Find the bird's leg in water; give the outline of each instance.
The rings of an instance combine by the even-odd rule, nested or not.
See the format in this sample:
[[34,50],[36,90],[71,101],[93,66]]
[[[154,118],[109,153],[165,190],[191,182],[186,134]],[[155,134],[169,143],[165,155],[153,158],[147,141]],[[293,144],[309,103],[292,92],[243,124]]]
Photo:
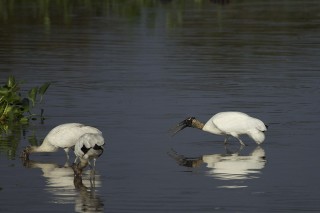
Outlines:
[[95,187],[95,170],[91,170],[90,173],[90,183],[92,188],[94,189]]
[[228,143],[229,136],[226,136],[224,142],[225,145],[229,144]]
[[227,155],[238,154],[239,154],[244,147],[244,146],[241,145],[237,151],[231,151],[226,144],[224,147]]
[[90,176],[90,181],[93,187],[95,187],[95,164],[96,160],[94,157],[93,162],[93,167],[90,163],[89,161],[89,166],[91,167]]
[[69,163],[69,158],[70,160],[69,153],[69,148],[65,148],[64,150],[66,154],[66,158],[67,158],[65,163],[64,166],[65,168],[66,166],[66,168],[70,166]]
[[[95,157],[92,161],[91,163],[90,161],[88,161],[88,164],[91,170],[95,170],[96,158]],[[93,166],[92,163],[93,162]]]
[[69,161],[67,160],[64,165],[65,169],[66,168],[70,167]]
[[74,161],[74,163],[77,163],[79,158],[77,155]]
[[93,168],[95,171],[96,159],[97,158],[94,158],[93,161]]
[[245,146],[247,146],[239,137],[238,139],[242,147]]

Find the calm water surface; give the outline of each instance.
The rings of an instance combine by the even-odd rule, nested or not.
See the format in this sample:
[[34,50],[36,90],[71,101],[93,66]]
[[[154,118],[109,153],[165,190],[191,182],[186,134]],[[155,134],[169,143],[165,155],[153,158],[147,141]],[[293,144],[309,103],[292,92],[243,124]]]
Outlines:
[[[28,127],[17,129],[8,135],[2,134],[0,144],[0,212],[165,212],[287,212],[320,211],[319,172],[318,165],[319,135],[320,43],[320,4],[316,1],[231,1],[222,4],[205,1],[152,1],[145,3],[130,1],[120,4],[116,1],[98,1],[94,4],[83,1],[62,5],[49,1],[50,5],[29,4],[16,2],[10,6],[1,0],[0,33],[0,77],[2,86],[10,74],[22,81],[25,90],[48,81],[53,82],[40,107],[45,109],[46,122],[32,121]],[[74,182],[72,170],[65,166],[64,152],[31,155],[31,162],[23,163],[19,158],[19,152],[34,138],[40,143],[51,128],[64,122],[80,122],[95,126],[102,130],[107,142],[105,151],[98,161],[94,189],[89,180],[89,171],[84,174],[82,181]],[[188,116],[195,116],[204,122],[217,112],[230,110],[243,111],[261,119],[270,126],[265,141],[260,148],[248,138],[243,138],[249,146],[239,151],[239,143],[234,139],[226,149],[223,144],[223,138],[193,129],[186,129],[172,138],[167,130]]]

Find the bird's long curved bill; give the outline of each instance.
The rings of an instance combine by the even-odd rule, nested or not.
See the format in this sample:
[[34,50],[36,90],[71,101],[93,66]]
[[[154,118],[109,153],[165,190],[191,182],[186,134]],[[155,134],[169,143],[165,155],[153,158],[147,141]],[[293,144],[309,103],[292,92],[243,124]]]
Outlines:
[[186,121],[185,120],[181,122],[175,126],[170,129],[169,131],[173,137],[175,134],[176,134],[180,131],[187,127]]

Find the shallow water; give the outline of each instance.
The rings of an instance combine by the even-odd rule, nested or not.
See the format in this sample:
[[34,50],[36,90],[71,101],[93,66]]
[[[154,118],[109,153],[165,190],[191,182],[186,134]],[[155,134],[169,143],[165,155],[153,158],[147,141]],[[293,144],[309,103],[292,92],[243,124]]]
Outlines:
[[[2,85],[11,73],[23,82],[23,88],[27,89],[47,81],[53,82],[36,112],[43,108],[47,119],[42,123],[33,120],[28,127],[18,128],[9,136],[2,135],[0,145],[0,212],[33,212],[37,211],[70,212],[209,212],[217,211],[232,212],[283,212],[320,211],[318,183],[320,174],[317,168],[319,143],[319,89],[320,81],[319,42],[320,28],[319,3],[315,1],[231,1],[221,4],[204,1],[172,1],[168,3],[131,1],[120,4],[115,1],[97,1],[94,5],[83,1],[62,5],[49,1],[51,5],[26,4],[17,2],[10,6],[1,1],[2,8],[0,42],[0,74]],[[79,122],[98,127],[103,133],[107,142],[104,153],[97,161],[95,188],[90,188],[89,171],[83,177],[82,184],[74,183],[72,170],[65,166],[65,152],[31,155],[31,162],[24,164],[19,158],[19,153],[31,141],[41,141],[54,126],[67,122]],[[223,138],[193,129],[186,129],[173,137],[167,132],[174,125],[189,116],[195,116],[200,120],[205,121],[218,111],[242,111],[259,118],[269,125],[265,141],[260,148],[246,136],[242,138],[248,145],[241,150],[238,142],[233,139],[226,149],[223,144]]]

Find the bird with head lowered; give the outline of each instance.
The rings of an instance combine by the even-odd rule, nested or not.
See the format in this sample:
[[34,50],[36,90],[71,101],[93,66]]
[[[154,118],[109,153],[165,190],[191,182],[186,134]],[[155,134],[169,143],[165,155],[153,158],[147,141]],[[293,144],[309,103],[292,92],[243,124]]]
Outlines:
[[22,151],[21,156],[24,160],[29,160],[29,156],[31,153],[46,152],[55,152],[63,148],[69,161],[69,150],[73,148],[77,142],[78,142],[82,135],[89,133],[98,134],[102,135],[101,131],[94,127],[93,127],[78,123],[67,123],[59,125],[54,128],[49,132],[40,146],[28,146]]
[[212,117],[205,123],[201,122],[194,117],[190,117],[184,120],[177,125],[171,130],[174,135],[180,131],[187,127],[191,127],[199,129],[213,134],[226,136],[224,142],[226,144],[230,136],[237,138],[242,146],[246,146],[246,144],[240,139],[240,135],[247,135],[254,140],[257,144],[261,144],[265,140],[265,136],[264,132],[267,131],[268,126],[264,124],[261,120],[258,119],[241,112],[235,112],[229,111],[231,112],[221,112],[216,114]]
[[87,165],[91,165],[90,161],[93,160],[93,170],[94,172],[95,168],[96,159],[101,156],[104,150],[104,145],[105,143],[102,134],[92,133],[89,133],[82,135],[75,145],[74,150],[76,157],[73,167],[76,176],[77,175],[81,175],[82,171]]

